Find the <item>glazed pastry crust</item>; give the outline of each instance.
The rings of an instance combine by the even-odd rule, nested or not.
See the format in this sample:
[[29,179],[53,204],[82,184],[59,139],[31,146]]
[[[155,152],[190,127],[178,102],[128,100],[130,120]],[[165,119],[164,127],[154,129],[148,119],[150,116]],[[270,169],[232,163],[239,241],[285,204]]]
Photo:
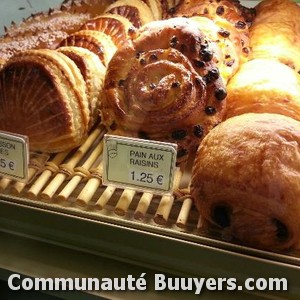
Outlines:
[[300,121],[300,75],[296,73],[293,69],[275,60],[263,59],[255,59],[240,66],[240,69],[230,81],[227,87],[228,91],[226,111],[225,118],[228,118],[245,113],[251,112],[256,113],[261,113],[265,112],[282,114],[293,118]]
[[250,44],[252,52],[250,59],[257,58],[265,58],[277,60],[289,66],[299,72],[300,70],[300,54],[299,50],[300,44],[300,25],[299,21],[300,17],[300,7],[295,2],[288,0],[264,0],[256,7],[257,15],[250,29]]
[[[218,228],[228,235],[250,246],[272,250],[281,250],[291,248],[299,245],[300,227],[300,204],[299,200],[300,188],[299,180],[300,172],[300,123],[288,117],[276,114],[244,114],[227,120],[215,128],[205,137],[198,150],[194,165],[191,186],[191,193],[197,207],[200,212],[204,228]],[[218,216],[218,209],[223,211],[223,217]]]
[[[224,112],[226,92],[221,78],[208,43],[193,21],[183,18],[176,18],[168,20],[151,22],[139,30],[131,45],[127,45],[119,49],[110,62],[105,79],[104,96],[101,109],[102,121],[113,134],[117,134],[172,142],[176,142],[179,146],[178,152],[180,157],[185,156],[196,149],[203,136],[212,128],[221,121]],[[223,97],[217,98],[217,93]],[[202,57],[206,61],[201,61]]]

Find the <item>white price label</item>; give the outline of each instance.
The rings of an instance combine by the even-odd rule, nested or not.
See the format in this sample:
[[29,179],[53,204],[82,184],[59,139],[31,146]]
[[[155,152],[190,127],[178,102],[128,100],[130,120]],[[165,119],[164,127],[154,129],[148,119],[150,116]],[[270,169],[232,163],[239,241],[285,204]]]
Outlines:
[[176,165],[177,146],[176,144],[130,138],[111,135],[105,135],[104,140],[103,163],[103,184],[106,185],[110,184],[122,187],[129,187],[145,191],[150,191],[158,193],[171,193],[173,186],[174,172]]
[[28,140],[26,136],[17,135],[4,132],[0,132],[0,176],[11,178],[20,181],[26,182],[28,178],[28,165],[29,159]]

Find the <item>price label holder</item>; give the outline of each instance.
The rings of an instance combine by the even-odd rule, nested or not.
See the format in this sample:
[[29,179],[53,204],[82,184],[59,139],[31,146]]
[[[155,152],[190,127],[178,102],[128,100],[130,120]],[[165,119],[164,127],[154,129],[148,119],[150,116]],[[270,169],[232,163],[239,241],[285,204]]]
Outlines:
[[124,188],[124,187],[161,194],[171,194],[173,188],[174,174],[176,166],[177,144],[145,140],[141,139],[110,135],[104,135],[103,166],[103,185],[112,185]]
[[0,176],[6,177],[12,179],[26,183],[28,180],[28,172],[29,154],[28,137],[21,135],[8,133],[6,132],[0,131]]

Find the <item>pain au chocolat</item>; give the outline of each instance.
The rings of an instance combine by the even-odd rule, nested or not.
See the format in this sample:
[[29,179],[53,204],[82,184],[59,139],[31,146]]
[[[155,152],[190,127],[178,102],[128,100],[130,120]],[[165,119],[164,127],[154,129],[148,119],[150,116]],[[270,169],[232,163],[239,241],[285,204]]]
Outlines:
[[88,100],[86,94],[86,87],[83,76],[73,61],[65,55],[57,51],[43,49],[45,50],[28,50],[17,54],[7,62],[0,72],[0,130],[26,135],[29,137],[30,149],[34,151],[57,152],[73,148],[81,144],[86,136],[90,117]]
[[300,173],[300,122],[288,117],[277,114],[256,114],[250,113],[230,118],[212,130],[203,140],[198,150],[192,173],[191,190],[192,196],[201,215],[202,229],[211,232],[217,230],[227,239],[238,241],[256,248],[282,250],[299,247],[300,237],[300,201],[299,197],[300,191],[299,179]]

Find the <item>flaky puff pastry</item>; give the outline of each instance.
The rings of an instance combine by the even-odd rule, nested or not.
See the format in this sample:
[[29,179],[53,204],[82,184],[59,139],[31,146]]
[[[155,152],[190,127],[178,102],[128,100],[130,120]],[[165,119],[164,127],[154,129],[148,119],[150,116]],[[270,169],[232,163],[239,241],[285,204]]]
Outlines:
[[276,114],[245,114],[227,120],[212,130],[204,139],[199,147],[192,171],[191,190],[192,196],[200,213],[202,222],[202,229],[210,231],[219,230],[228,238],[253,247],[271,250],[281,250],[299,247],[300,231],[300,181],[300,123],[292,118]]
[[108,128],[111,133],[116,134],[171,142],[175,142],[179,145],[178,150],[178,159],[183,159],[196,149],[203,136],[212,128],[221,121],[224,112],[226,91],[218,70],[217,66],[214,62],[214,53],[210,48],[210,44],[198,28],[196,23],[186,18],[176,18],[167,20],[152,22],[140,29],[131,45],[127,45],[119,49],[110,62],[106,74],[101,112],[103,122]]
[[74,62],[65,55],[54,50],[48,50],[30,50],[17,54],[7,62],[0,72],[0,130],[22,134],[29,137],[29,146],[31,151],[58,152],[71,149],[81,144],[86,137],[90,117],[88,101],[86,95],[86,87],[82,75]]
[[107,66],[111,58],[114,54],[117,48],[112,40],[111,36],[101,31],[91,30],[81,30],[70,35],[60,43],[58,48],[65,46],[70,46],[81,47],[89,50],[98,56],[103,64]]
[[238,115],[251,112],[258,113],[275,113],[282,114],[300,121],[300,75],[289,67],[275,60],[263,59],[255,59],[241,65],[239,70],[230,81],[227,87],[228,92],[226,112],[225,118],[229,118]]
[[128,42],[135,30],[135,28],[131,22],[126,18],[117,14],[103,14],[87,21],[82,27],[81,30],[94,30],[103,32],[110,36],[117,48]]
[[300,70],[300,21],[300,7],[295,2],[288,0],[264,0],[256,7],[257,15],[253,24],[250,30],[250,36],[252,52],[250,59],[257,58],[265,58],[277,60],[289,66],[299,72]]
[[104,12],[107,13],[118,14],[126,18],[137,28],[138,28],[150,22],[155,20],[155,18],[150,8],[146,3],[141,0],[117,0],[117,1],[111,4],[106,8]]
[[101,61],[97,55],[87,49],[79,47],[69,46],[57,48],[57,51],[69,57],[76,65],[80,71],[82,75],[85,82],[86,86],[87,99],[89,104],[89,116],[88,131],[95,124],[98,119],[99,115],[99,110],[101,99],[104,80],[106,69]]

